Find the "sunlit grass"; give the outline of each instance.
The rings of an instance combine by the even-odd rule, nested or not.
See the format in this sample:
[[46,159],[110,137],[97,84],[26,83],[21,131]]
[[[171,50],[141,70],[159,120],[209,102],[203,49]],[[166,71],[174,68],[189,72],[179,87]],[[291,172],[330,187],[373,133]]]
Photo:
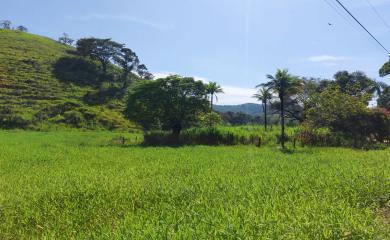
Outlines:
[[[26,132],[0,132],[0,239],[41,238],[54,239],[233,239],[347,239],[386,239],[390,230],[380,219],[376,211],[385,206],[390,197],[389,170],[390,150],[372,151],[361,151],[338,148],[299,148],[288,154],[280,152],[276,146],[259,148],[251,146],[219,147],[145,148],[132,145],[132,141],[138,141],[141,135],[100,132],[56,132],[48,133]],[[126,138],[125,146],[116,140],[122,136]]]

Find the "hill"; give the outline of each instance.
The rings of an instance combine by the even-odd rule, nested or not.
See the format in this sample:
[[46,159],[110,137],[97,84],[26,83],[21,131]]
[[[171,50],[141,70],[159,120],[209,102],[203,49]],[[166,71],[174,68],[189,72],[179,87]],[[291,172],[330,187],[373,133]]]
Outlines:
[[244,104],[238,105],[215,105],[214,108],[217,111],[223,113],[230,112],[239,113],[239,112],[247,114],[253,116],[258,116],[262,114],[262,108],[260,104],[248,103]]
[[121,115],[124,105],[123,100],[118,99],[102,101],[110,89],[110,85],[106,83],[97,84],[98,77],[97,70],[97,63],[92,62],[75,55],[73,47],[67,46],[45,37],[12,30],[0,30],[0,128],[43,128],[61,125],[73,127],[112,129],[129,129],[135,126]]

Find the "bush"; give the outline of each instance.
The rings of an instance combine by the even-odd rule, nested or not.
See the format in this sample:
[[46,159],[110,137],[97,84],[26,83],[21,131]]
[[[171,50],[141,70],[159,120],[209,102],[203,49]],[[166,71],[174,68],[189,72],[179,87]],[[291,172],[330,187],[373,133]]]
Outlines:
[[154,131],[145,133],[144,138],[144,145],[151,146],[160,146],[183,145],[210,145],[214,146],[221,145],[261,145],[261,137],[255,134],[251,135],[240,135],[235,133],[231,131],[224,131],[220,129],[216,128],[193,128],[184,131],[181,133],[178,141],[170,132],[160,131]]
[[21,115],[16,113],[11,113],[9,114],[0,114],[0,128],[9,129],[13,129],[17,128],[24,129],[28,127],[31,123],[32,122]]
[[323,128],[319,128],[319,129],[304,127],[302,130],[297,133],[296,138],[302,145],[317,146],[347,146],[351,144],[345,137],[342,133],[338,133],[329,131],[329,129]]
[[77,127],[80,127],[85,124],[85,120],[83,114],[77,111],[72,110],[64,113],[64,122],[68,124],[70,124]]
[[202,127],[213,127],[221,124],[222,122],[221,115],[215,112],[210,112],[212,113],[200,114],[199,118],[199,122]]

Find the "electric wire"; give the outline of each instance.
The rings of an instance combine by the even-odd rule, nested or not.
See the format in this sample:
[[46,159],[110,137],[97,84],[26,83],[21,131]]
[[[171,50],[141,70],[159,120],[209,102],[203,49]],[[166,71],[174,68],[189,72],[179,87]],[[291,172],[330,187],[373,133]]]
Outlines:
[[338,0],[334,0],[353,18],[369,35],[387,52],[388,55],[390,55],[390,51],[385,48],[383,44],[366,28],[350,11]]

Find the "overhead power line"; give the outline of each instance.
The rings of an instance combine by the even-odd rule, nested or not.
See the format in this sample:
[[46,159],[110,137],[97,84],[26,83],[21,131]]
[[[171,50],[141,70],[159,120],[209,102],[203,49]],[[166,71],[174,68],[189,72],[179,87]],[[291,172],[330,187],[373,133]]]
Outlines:
[[358,29],[357,25],[356,27],[352,19],[349,18],[344,11],[338,8],[337,5],[333,5],[337,3],[335,3],[331,0],[324,0],[325,3],[329,6],[341,17],[353,28],[357,31],[359,32],[360,28]]
[[390,56],[390,51],[386,49],[382,43],[380,43],[378,39],[369,31],[367,29],[351,12],[338,0],[335,0],[352,18],[369,34]]
[[371,8],[375,13],[377,16],[383,23],[388,30],[390,30],[390,26],[389,25],[379,12],[371,2],[370,0],[366,0],[366,1]]

